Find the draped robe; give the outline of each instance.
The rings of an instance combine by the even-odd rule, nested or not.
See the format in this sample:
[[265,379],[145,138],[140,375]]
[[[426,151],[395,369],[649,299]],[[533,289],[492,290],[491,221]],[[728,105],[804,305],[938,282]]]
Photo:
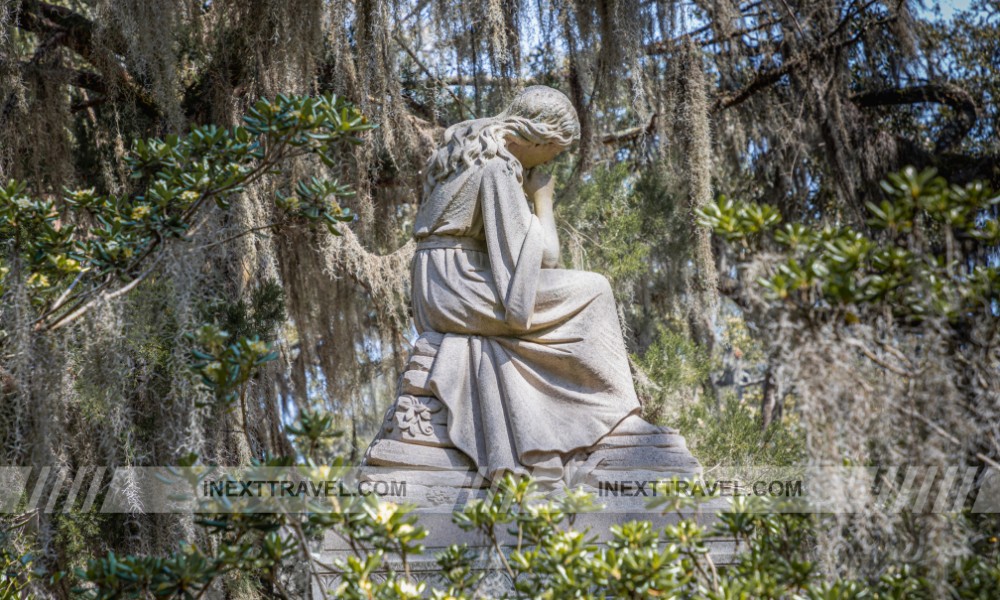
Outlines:
[[417,331],[445,333],[429,372],[427,385],[448,409],[448,432],[452,443],[475,462],[481,474],[492,479],[506,471],[557,476],[566,458],[575,452],[592,446],[625,418],[639,411],[610,283],[601,275],[584,271],[542,268],[544,228],[529,206],[513,165],[498,157],[466,168],[437,185],[425,200],[417,215],[414,232],[418,244],[412,266],[413,310]]

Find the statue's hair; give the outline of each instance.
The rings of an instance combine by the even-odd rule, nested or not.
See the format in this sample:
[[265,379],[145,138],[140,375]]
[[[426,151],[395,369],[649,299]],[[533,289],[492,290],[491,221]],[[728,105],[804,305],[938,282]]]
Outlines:
[[528,143],[539,144],[556,144],[566,148],[580,138],[580,126],[576,111],[567,97],[557,90],[546,86],[530,86],[518,95],[505,111],[494,117],[464,121],[450,127],[445,131],[443,143],[430,158],[425,169],[424,190],[426,196],[438,183],[467,168],[479,165],[492,158],[499,157],[507,162],[520,181],[522,174],[521,165],[507,149],[504,139],[509,136],[515,136]]

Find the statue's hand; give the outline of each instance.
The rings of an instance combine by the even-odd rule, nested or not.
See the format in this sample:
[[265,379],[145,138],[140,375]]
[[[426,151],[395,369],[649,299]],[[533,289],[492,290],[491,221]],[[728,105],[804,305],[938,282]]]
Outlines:
[[555,181],[549,174],[537,169],[529,170],[524,179],[523,186],[525,193],[529,199],[535,200],[542,199],[551,199],[554,193],[554,187]]
[[541,223],[543,230],[543,245],[542,268],[557,268],[559,263],[559,241],[554,219],[553,208],[554,179],[548,174],[536,169],[531,169],[524,178],[524,188],[527,196],[533,204],[535,215]]

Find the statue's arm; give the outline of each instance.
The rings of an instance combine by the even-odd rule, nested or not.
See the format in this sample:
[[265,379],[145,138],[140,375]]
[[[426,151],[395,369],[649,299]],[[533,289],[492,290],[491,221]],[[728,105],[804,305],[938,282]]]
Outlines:
[[485,167],[480,187],[480,200],[482,212],[484,233],[492,272],[499,298],[505,309],[505,322],[516,330],[529,330],[534,310],[535,298],[546,245],[546,237],[541,219],[534,215],[529,208],[526,192],[514,175],[498,158]]
[[525,181],[525,192],[532,201],[534,208],[534,213],[541,223],[543,230],[543,243],[542,268],[557,268],[559,263],[560,248],[558,235],[553,212],[554,180],[550,175],[537,171],[532,171]]

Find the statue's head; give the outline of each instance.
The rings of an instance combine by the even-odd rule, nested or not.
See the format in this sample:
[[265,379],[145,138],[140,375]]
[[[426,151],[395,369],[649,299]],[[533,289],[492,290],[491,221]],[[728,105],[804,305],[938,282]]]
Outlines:
[[537,85],[528,87],[516,97],[508,108],[498,117],[505,125],[505,137],[507,148],[521,163],[523,167],[530,168],[550,161],[580,138],[580,126],[576,111],[569,99],[559,91],[546,86]]
[[443,145],[430,157],[425,172],[425,193],[429,193],[434,186],[456,173],[481,164],[485,161],[498,157],[508,162],[513,172],[520,180],[523,170],[550,161],[580,138],[580,126],[576,111],[568,98],[558,90],[545,86],[530,86],[519,94],[505,111],[494,117],[464,121],[450,127],[445,132]]

